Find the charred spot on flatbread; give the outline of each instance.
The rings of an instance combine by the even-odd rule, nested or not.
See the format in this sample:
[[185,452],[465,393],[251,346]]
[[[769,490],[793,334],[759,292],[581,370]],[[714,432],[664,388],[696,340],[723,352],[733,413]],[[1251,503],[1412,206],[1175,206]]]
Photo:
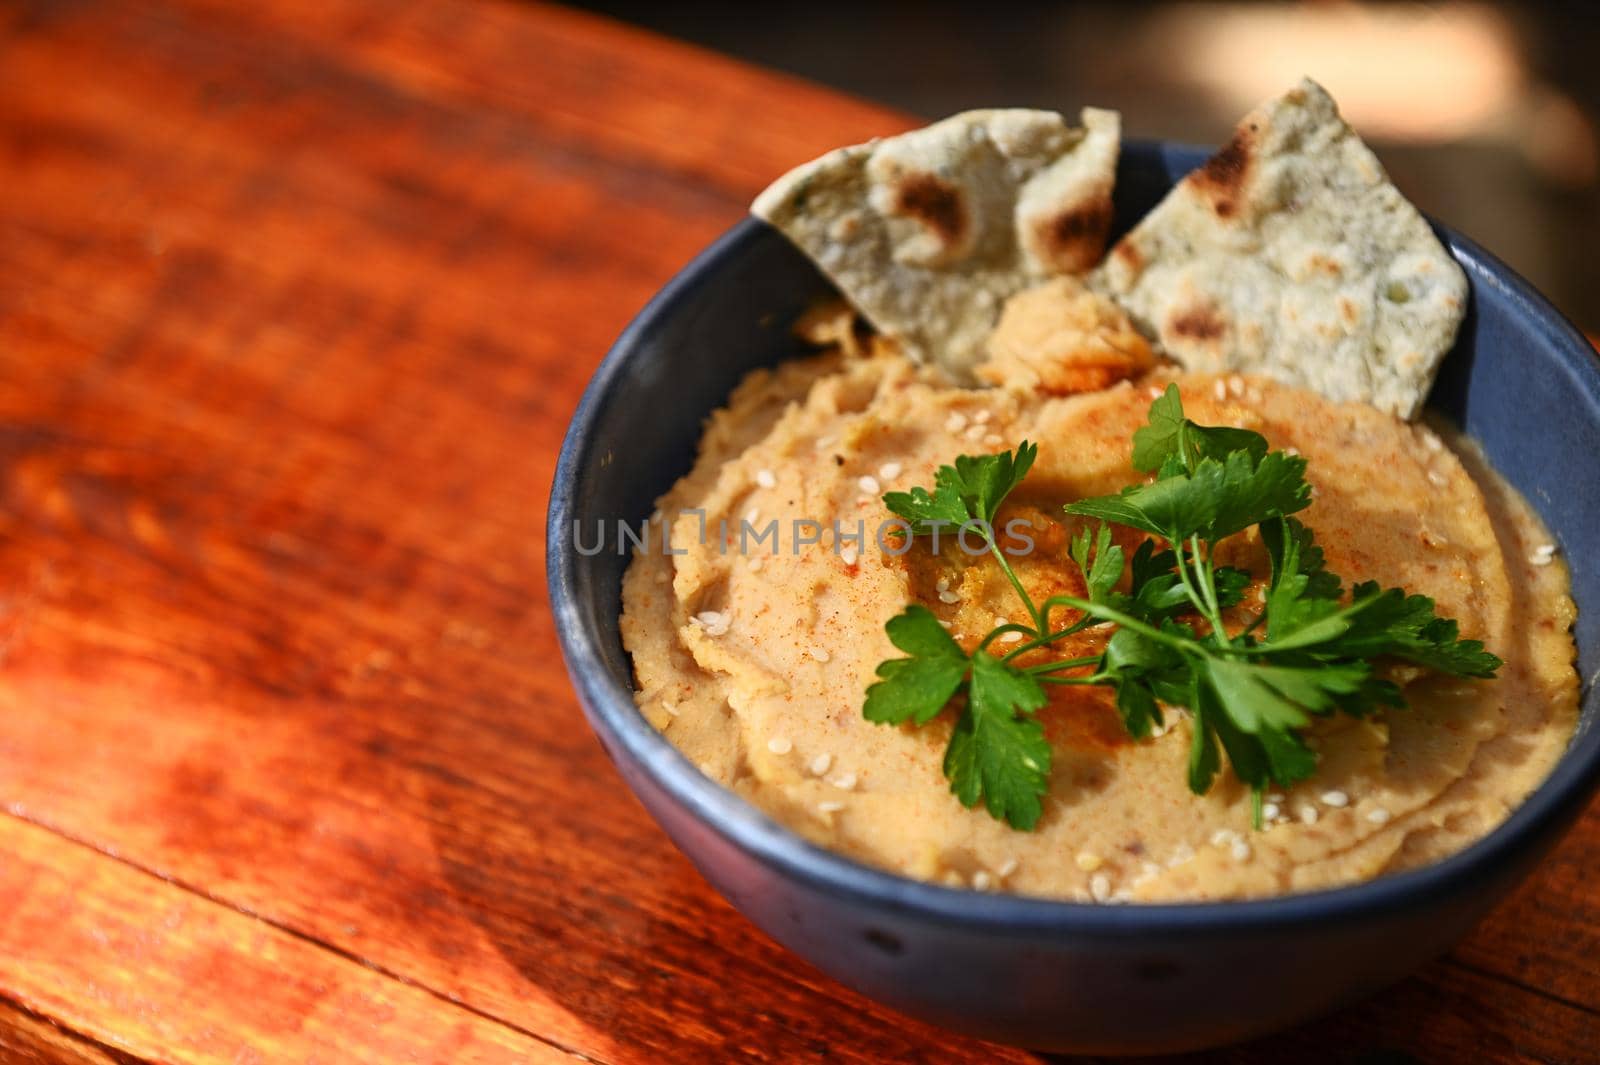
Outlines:
[[1092,268],[1099,260],[1104,250],[1112,221],[1112,204],[1109,191],[1104,195],[1062,210],[1053,216],[1033,220],[1031,238],[1040,255],[1058,274],[1080,274]]
[[1252,149],[1257,128],[1255,124],[1247,124],[1238,129],[1226,145],[1206,161],[1192,176],[1193,185],[1209,197],[1212,209],[1221,220],[1235,216],[1239,206],[1238,198],[1249,176],[1253,160]]
[[967,210],[957,189],[932,174],[918,173],[907,176],[893,188],[893,213],[919,220],[947,246],[956,247],[961,245],[970,228]]

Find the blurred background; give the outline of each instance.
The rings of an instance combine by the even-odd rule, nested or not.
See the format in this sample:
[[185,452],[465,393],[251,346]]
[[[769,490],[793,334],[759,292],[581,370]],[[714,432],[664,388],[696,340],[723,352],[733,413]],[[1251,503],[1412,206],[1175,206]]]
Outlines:
[[587,8],[930,118],[977,106],[1032,106],[1071,111],[1089,103],[1122,111],[1125,134],[1218,144],[1245,111],[1308,73],[1327,87],[1409,197],[1507,260],[1592,334],[1600,328],[1600,4],[1541,5],[1480,3],[1158,3],[1102,2],[1049,5],[1000,0],[981,3],[759,4],[678,3],[602,0]]

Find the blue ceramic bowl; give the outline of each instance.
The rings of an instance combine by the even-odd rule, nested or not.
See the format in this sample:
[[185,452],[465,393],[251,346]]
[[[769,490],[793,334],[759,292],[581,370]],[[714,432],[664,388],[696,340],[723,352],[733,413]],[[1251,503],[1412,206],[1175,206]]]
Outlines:
[[[1445,951],[1532,869],[1582,809],[1600,774],[1600,729],[1593,685],[1585,684],[1583,720],[1569,752],[1542,787],[1489,838],[1439,864],[1347,888],[1251,902],[1102,906],[983,894],[917,882],[855,863],[807,842],[700,774],[634,707],[630,663],[619,638],[619,587],[627,559],[609,551],[585,558],[572,548],[571,529],[645,518],[657,497],[689,469],[703,421],[746,372],[798,354],[789,326],[802,309],[832,288],[800,253],[762,223],[747,219],[671,281],[622,335],[590,383],[566,435],[551,493],[548,550],[550,595],[567,664],[593,728],[632,790],[712,885],[771,936],[836,979],[896,1009],[948,1028],[1038,1049],[1099,1053],[1178,1051],[1234,1041],[1294,1024],[1370,993]],[[1600,668],[1600,485],[1592,464],[1600,449],[1600,369],[1585,339],[1518,276],[1471,241],[1440,230],[1472,284],[1472,306],[1430,401],[1482,443],[1493,463],[1540,511],[1572,565],[1581,674],[1592,679]],[[1204,156],[1194,148],[1135,142],[1125,146],[1117,183],[1118,230],[1125,229]]]

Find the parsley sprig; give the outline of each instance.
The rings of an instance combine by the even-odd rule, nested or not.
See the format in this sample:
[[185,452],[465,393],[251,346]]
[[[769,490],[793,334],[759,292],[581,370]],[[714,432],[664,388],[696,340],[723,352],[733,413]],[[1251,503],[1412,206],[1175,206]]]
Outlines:
[[[1186,707],[1193,722],[1187,777],[1194,793],[1207,793],[1225,758],[1235,775],[1253,789],[1256,827],[1266,787],[1289,786],[1314,774],[1318,760],[1302,736],[1314,719],[1338,712],[1356,716],[1406,705],[1399,687],[1379,674],[1377,659],[1392,658],[1456,676],[1490,679],[1502,663],[1478,641],[1460,639],[1456,621],[1437,617],[1432,599],[1361,582],[1346,595],[1307,527],[1293,517],[1312,503],[1303,457],[1270,449],[1264,437],[1245,429],[1200,426],[1186,418],[1176,384],[1168,386],[1133,439],[1132,465],[1155,477],[1114,494],[1066,504],[1066,513],[1099,521],[1078,531],[1067,554],[1083,574],[1086,596],[1057,595],[1035,604],[993,532],[1000,507],[1033,466],[1038,447],[1025,441],[1013,452],[958,459],[936,473],[934,489],[887,493],[883,500],[915,536],[962,528],[978,533],[1026,609],[1028,623],[998,625],[968,654],[925,606],[911,605],[886,625],[890,641],[907,656],[882,662],[866,695],[863,715],[875,723],[926,725],[948,709],[957,715],[942,769],[958,799],[1026,831],[1038,824],[1052,756],[1036,714],[1047,703],[1046,684],[1111,687],[1123,725],[1135,740],[1164,725],[1164,707]],[[1224,612],[1239,605],[1252,575],[1217,562],[1219,543],[1255,527],[1271,561],[1262,611],[1230,632]],[[1099,655],[1020,663],[1020,658],[1092,627],[1110,631]],[[1130,557],[1112,540],[1112,523],[1146,534]],[[1002,655],[991,650],[998,638],[1014,631],[1024,640]]]

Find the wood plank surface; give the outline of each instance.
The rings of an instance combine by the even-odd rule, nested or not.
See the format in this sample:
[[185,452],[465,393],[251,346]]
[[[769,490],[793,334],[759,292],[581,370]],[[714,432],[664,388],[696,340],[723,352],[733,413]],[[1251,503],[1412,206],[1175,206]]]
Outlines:
[[[569,10],[511,3],[384,4],[371,0],[176,3],[0,3],[0,810],[0,1048],[46,1060],[168,1060],[1029,1061],[1032,1055],[962,1039],[897,1017],[820,976],[757,933],[706,887],[627,794],[582,722],[559,660],[543,591],[543,511],[557,446],[579,392],[609,343],[646,298],[784,168],[833,146],[905,127],[905,117]],[[1536,878],[1454,955],[1387,995],[1296,1033],[1211,1056],[1210,1061],[1358,1060],[1381,1051],[1428,1061],[1586,1061],[1600,1043],[1599,807]]]

